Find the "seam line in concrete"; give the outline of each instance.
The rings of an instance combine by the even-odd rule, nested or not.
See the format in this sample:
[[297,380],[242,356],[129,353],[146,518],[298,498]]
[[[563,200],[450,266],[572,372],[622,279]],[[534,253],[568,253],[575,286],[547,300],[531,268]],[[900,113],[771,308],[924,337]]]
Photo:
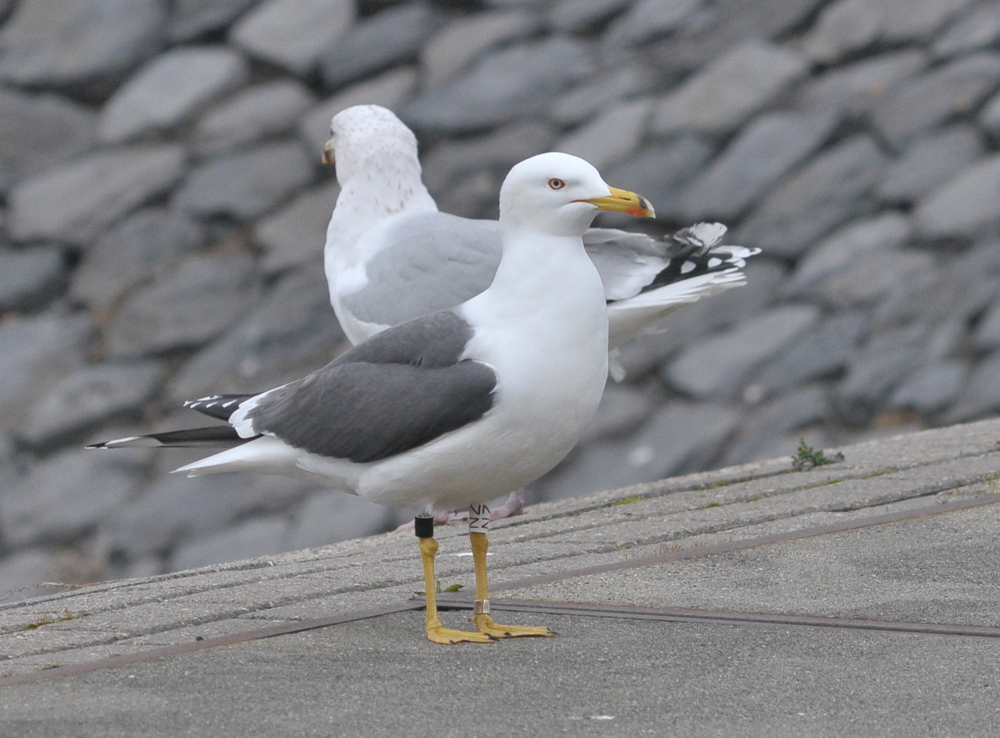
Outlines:
[[[513,612],[647,620],[670,622],[704,622],[740,625],[751,624],[805,626],[929,635],[1000,638],[1000,627],[955,624],[873,620],[827,616],[700,610],[680,608],[653,608],[634,606],[571,602],[552,602],[532,600],[495,600],[491,598],[491,609]],[[456,598],[438,602],[440,609],[472,610],[473,601],[461,601]],[[424,602],[411,600],[415,605]]]
[[287,623],[163,647],[150,649],[125,655],[61,666],[23,674],[0,677],[0,687],[32,683],[41,680],[145,662],[207,649],[290,634],[361,620],[423,608],[425,603],[406,602],[312,619]]
[[665,552],[651,556],[525,578],[491,586],[491,592],[525,588],[575,578],[655,565],[672,561],[676,561],[788,542],[899,522],[976,507],[1000,503],[1000,495],[990,495],[890,513],[769,535]]

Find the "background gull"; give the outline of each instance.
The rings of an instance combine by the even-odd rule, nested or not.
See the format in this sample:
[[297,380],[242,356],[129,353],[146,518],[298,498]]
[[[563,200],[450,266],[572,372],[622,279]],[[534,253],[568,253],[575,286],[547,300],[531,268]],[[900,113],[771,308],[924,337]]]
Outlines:
[[[441,212],[422,182],[415,135],[391,111],[376,105],[358,105],[339,112],[331,122],[331,137],[324,150],[324,161],[335,163],[341,190],[329,224],[324,256],[331,303],[348,337],[354,344],[389,326],[463,302],[489,287],[500,259],[500,241],[497,221],[465,218]],[[677,241],[662,241],[643,234],[603,228],[590,229],[583,235],[587,250],[601,277],[609,310],[610,350],[650,328],[679,306],[743,283],[742,261],[753,252],[742,247],[716,246],[726,228],[716,223],[710,228],[683,231]],[[698,280],[689,280],[682,299],[673,285],[677,278],[704,275]]]
[[[290,476],[352,493],[381,504],[422,509],[425,514],[416,527],[424,562],[428,638],[437,643],[486,642],[499,637],[551,635],[547,629],[497,625],[490,616],[486,574],[488,509],[484,503],[548,472],[571,450],[596,412],[607,377],[608,316],[600,277],[585,252],[581,236],[599,210],[613,210],[646,217],[653,214],[634,193],[607,187],[595,168],[574,156],[551,153],[531,158],[512,168],[501,191],[500,206],[503,256],[491,286],[465,303],[387,329],[307,377],[256,395],[216,396],[188,403],[189,407],[226,421],[229,425],[114,440],[93,448],[198,444],[221,440],[236,446],[176,470],[193,476],[229,471],[249,471]],[[476,562],[476,633],[444,629],[436,612],[432,510],[470,504],[470,537]]]

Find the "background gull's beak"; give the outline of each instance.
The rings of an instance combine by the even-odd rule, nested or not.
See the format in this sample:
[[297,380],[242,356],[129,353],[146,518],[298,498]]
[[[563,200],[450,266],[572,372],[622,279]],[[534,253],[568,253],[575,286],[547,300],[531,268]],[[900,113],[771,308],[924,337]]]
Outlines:
[[630,191],[609,187],[610,196],[590,199],[584,201],[596,205],[600,210],[623,212],[636,217],[655,217],[655,211],[647,199]]
[[330,165],[335,164],[334,141],[332,137],[325,143],[323,150],[322,159],[323,164]]

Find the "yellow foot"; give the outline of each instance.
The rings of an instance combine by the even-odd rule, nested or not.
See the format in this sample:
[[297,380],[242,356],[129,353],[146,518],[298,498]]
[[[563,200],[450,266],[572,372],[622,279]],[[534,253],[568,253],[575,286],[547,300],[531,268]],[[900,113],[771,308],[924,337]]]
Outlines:
[[444,645],[452,645],[463,642],[478,643],[488,643],[493,642],[497,639],[492,635],[484,632],[464,631],[446,628],[440,626],[428,626],[426,630],[427,638],[432,642]]
[[494,622],[489,614],[475,614],[471,619],[476,625],[479,632],[494,638],[527,637],[553,637],[555,633],[545,627],[501,625]]

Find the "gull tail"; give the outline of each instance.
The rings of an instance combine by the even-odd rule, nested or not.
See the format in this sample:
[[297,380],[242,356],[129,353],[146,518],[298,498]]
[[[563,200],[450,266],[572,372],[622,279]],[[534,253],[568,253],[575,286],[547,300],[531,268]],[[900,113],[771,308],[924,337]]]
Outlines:
[[742,271],[747,259],[761,251],[741,246],[718,244],[728,229],[720,223],[700,223],[675,233],[667,247],[668,262],[657,274],[654,279],[637,294],[625,299],[609,302],[609,346],[612,350],[636,335],[653,329],[659,321],[681,306],[744,284],[746,279]]
[[127,437],[89,445],[85,448],[95,449],[167,447],[190,448],[217,447],[221,446],[230,447],[244,442],[249,439],[240,438],[232,426],[215,426]]

